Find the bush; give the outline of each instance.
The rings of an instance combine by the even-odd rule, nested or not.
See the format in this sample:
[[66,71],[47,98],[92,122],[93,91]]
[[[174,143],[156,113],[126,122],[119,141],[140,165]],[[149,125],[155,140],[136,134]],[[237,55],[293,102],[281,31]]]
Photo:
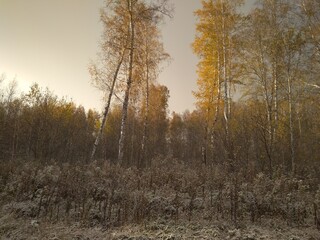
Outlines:
[[244,181],[245,177],[241,173],[226,174],[223,167],[201,168],[191,168],[172,159],[154,159],[154,164],[151,168],[140,170],[133,168],[124,169],[116,165],[94,162],[88,165],[55,164],[43,165],[33,162],[12,162],[2,163],[0,167],[0,193],[2,197],[2,205],[20,217],[45,218],[52,221],[79,221],[93,225],[100,224],[108,226],[116,226],[131,223],[137,223],[162,218],[166,219],[183,220],[201,219],[211,221],[215,219],[229,219],[228,215],[236,223],[249,221],[256,222],[261,222],[268,219],[278,219],[289,225],[301,225],[309,223],[318,217],[319,201],[319,192],[314,192],[313,179],[299,179],[286,176],[281,176],[271,179],[263,173],[258,174],[251,183]]

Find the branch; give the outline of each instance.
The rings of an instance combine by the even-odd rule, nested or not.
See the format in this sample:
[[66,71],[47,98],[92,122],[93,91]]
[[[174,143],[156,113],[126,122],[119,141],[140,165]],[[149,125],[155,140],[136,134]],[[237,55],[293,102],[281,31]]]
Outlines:
[[316,84],[312,84],[305,82],[304,82],[306,85],[314,87],[318,89],[320,89],[320,86]]

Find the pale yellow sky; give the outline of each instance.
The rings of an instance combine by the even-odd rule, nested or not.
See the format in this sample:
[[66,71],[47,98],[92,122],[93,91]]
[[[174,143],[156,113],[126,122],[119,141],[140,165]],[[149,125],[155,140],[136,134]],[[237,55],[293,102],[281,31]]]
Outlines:
[[[67,96],[86,108],[94,108],[99,111],[103,108],[102,94],[90,85],[90,76],[87,69],[90,59],[95,59],[98,48],[98,44],[103,27],[99,21],[99,10],[103,5],[103,0],[0,0],[0,74],[4,73],[10,78],[16,77],[20,88],[26,91],[31,84],[36,82],[43,88],[47,87],[59,96]],[[166,67],[159,77],[159,82],[167,86],[170,91],[169,107],[171,111],[182,112],[187,109],[194,110],[194,100],[191,91],[196,89],[196,70],[197,58],[192,54],[191,46],[195,32],[195,18],[192,12],[201,7],[201,0],[172,0],[175,6],[174,20],[167,20],[163,28],[163,40],[167,51],[173,59],[170,65]]]
[[95,108],[100,111],[102,105],[100,100],[102,95],[90,85],[90,78],[87,68],[90,58],[94,58],[98,48],[98,42],[101,31],[101,25],[99,21],[99,10],[104,0],[0,0],[0,73],[5,73],[9,78],[16,76],[20,87],[24,89],[29,85],[36,81],[43,88],[47,87],[59,96],[67,96],[79,104],[83,105],[87,108]]

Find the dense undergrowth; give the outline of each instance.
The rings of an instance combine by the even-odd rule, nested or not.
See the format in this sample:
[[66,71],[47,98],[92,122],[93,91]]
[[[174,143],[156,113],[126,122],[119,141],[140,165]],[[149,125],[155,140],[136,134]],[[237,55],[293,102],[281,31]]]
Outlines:
[[23,162],[19,161],[5,162],[0,163],[0,191],[1,207],[18,217],[34,219],[44,219],[55,222],[65,221],[70,222],[81,222],[90,226],[102,225],[108,227],[166,219],[172,221],[213,221],[220,220],[229,221],[238,226],[253,223],[262,224],[272,219],[276,219],[290,226],[315,226],[320,230],[320,200],[319,179],[311,176],[303,178],[280,175],[276,175],[271,179],[266,175],[261,173],[250,179],[243,173],[226,174],[223,167],[191,167],[170,159],[154,159],[152,167],[148,169],[140,170],[133,168],[124,169],[116,165],[94,162],[88,165],[81,164],[75,165],[65,164],[60,166],[54,162],[44,165],[37,162]]

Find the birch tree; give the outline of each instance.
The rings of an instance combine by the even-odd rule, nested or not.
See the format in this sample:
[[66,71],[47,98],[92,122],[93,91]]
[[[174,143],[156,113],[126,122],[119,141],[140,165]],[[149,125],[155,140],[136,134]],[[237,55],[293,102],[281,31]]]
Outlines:
[[265,108],[262,121],[259,125],[261,129],[261,140],[263,144],[268,161],[269,175],[272,176],[278,125],[279,115],[278,111],[279,85],[283,85],[283,66],[282,62],[283,52],[283,47],[282,30],[286,27],[284,20],[289,13],[288,4],[281,1],[264,0],[260,2],[260,7],[253,10],[249,16],[246,27],[241,34],[242,38],[241,43],[243,47],[242,55],[243,77],[246,83],[245,94],[253,98],[257,101],[263,101]]
[[111,1],[105,1],[106,7],[101,10],[100,18],[103,25],[103,29],[101,48],[99,55],[99,63],[92,63],[89,67],[89,71],[92,77],[93,84],[98,88],[107,94],[106,103],[103,114],[102,122],[94,143],[91,155],[91,161],[93,159],[104,128],[111,103],[115,90],[117,80],[123,76],[123,63],[126,59],[128,54],[128,49],[130,41],[129,36],[130,34],[127,25],[128,17],[121,13],[126,10],[124,3]]
[[156,3],[148,3],[144,1],[134,0],[127,0],[127,8],[125,13],[128,15],[129,41],[129,47],[128,72],[123,103],[121,125],[119,144],[119,149],[118,160],[119,164],[122,164],[124,156],[124,147],[126,132],[126,121],[127,117],[131,86],[133,82],[138,81],[136,76],[133,70],[142,67],[137,64],[134,60],[135,56],[134,55],[139,52],[138,38],[142,37],[136,34],[136,32],[139,32],[139,27],[143,27],[146,26],[142,23],[147,23],[148,21],[152,21],[155,23],[159,22],[163,18],[164,14],[170,16],[170,10],[168,7],[168,1],[166,0],[159,1]]
[[295,105],[302,100],[301,84],[304,78],[305,69],[308,62],[308,52],[305,46],[305,35],[303,32],[303,25],[299,19],[300,13],[296,3],[292,1],[268,0],[263,0],[259,2],[258,7],[251,12],[246,30],[242,33],[244,50],[242,53],[242,59],[246,82],[246,95],[258,102],[263,102],[265,111],[255,118],[261,120],[256,122],[257,126],[260,130],[260,140],[264,146],[266,157],[268,161],[269,174],[272,178],[273,170],[273,165],[277,158],[279,158],[280,151],[277,151],[279,138],[286,138],[285,135],[280,136],[279,124],[283,128],[288,135],[290,150],[290,162],[288,165],[293,172],[295,171],[295,147],[297,146],[295,136]]
[[290,139],[290,156],[291,160],[290,165],[290,169],[293,174],[296,172],[296,136],[294,128],[296,105],[298,101],[297,96],[299,95],[300,87],[299,81],[300,83],[302,76],[302,51],[304,43],[304,40],[299,30],[289,29],[284,36],[285,54],[283,59],[285,66],[285,75],[287,82],[287,88],[288,116],[289,129]]
[[148,22],[148,18],[140,28],[139,35],[143,37],[139,39],[140,50],[137,61],[141,67],[141,71],[140,78],[142,81],[140,84],[142,88],[140,92],[142,92],[142,109],[141,109],[143,116],[143,128],[142,132],[141,149],[140,157],[138,165],[143,168],[146,164],[145,160],[146,156],[146,150],[148,138],[149,113],[150,111],[150,94],[153,94],[150,90],[155,82],[161,69],[161,63],[169,59],[169,55],[164,50],[163,44],[160,40],[161,36],[157,24],[158,22],[151,19],[150,17]]
[[130,100],[130,93],[133,82],[140,82],[135,75],[143,68],[136,62],[135,52],[139,52],[140,44],[138,44],[138,39],[144,37],[136,34],[136,31],[141,34],[143,25],[148,22],[153,23],[159,23],[163,14],[168,14],[170,13],[167,7],[168,1],[166,0],[158,1],[157,4],[138,0],[115,1],[111,0],[105,0],[106,7],[101,10],[101,18],[104,28],[102,39],[101,49],[98,62],[90,65],[89,70],[92,76],[93,84],[106,93],[106,103],[103,114],[102,123],[96,138],[91,155],[92,160],[104,129],[109,109],[111,105],[113,95],[116,95],[118,99],[122,102],[122,111],[121,126],[119,144],[118,162],[121,164],[123,160],[124,148],[124,143],[126,132],[126,121],[128,113],[128,108]]
[[[235,55],[233,40],[238,22],[240,18],[236,8],[241,5],[242,1],[214,0],[202,1],[203,7],[195,13],[198,18],[196,38],[193,44],[194,51],[200,59],[198,67],[198,84],[199,90],[194,93],[198,101],[199,106],[207,112],[207,129],[212,127],[217,120],[219,114],[220,104],[220,100],[223,105],[223,118],[225,134],[225,146],[226,156],[228,160],[233,160],[233,156],[230,138],[231,99],[232,86],[236,81],[234,71]],[[208,138],[208,130],[206,130],[206,143]]]
[[204,126],[205,130],[203,152],[203,162],[206,163],[208,154],[208,141],[213,133],[220,111],[221,97],[221,67],[219,49],[218,51],[219,43],[219,22],[217,21],[218,15],[217,10],[214,6],[213,1],[209,1],[205,2],[202,2],[203,6],[202,9],[196,11],[195,14],[198,19],[197,28],[197,33],[193,45],[193,52],[200,57],[200,61],[198,64],[198,71],[197,69],[198,78],[197,82],[198,90],[193,93],[197,100],[197,106],[204,112],[206,121]]

